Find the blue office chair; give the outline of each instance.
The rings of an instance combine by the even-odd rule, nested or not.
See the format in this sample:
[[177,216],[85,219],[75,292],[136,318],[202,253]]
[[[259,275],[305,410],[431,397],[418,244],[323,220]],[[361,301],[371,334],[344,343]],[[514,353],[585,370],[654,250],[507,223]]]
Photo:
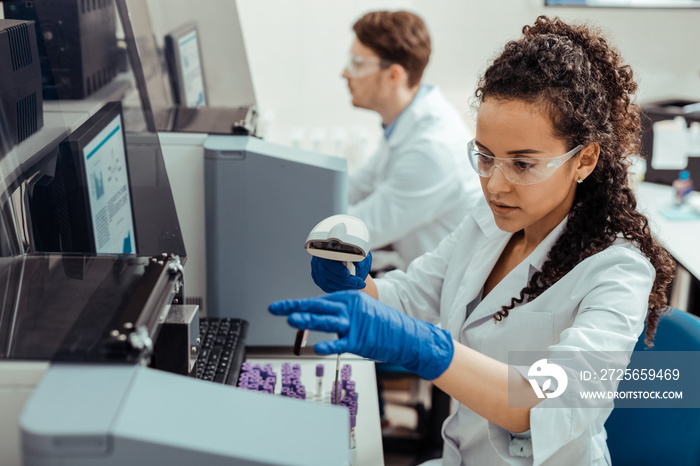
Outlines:
[[[613,410],[605,425],[608,436],[607,442],[613,466],[676,465],[700,465],[700,409],[666,408],[619,408]],[[674,309],[671,314],[661,316],[659,321],[652,351],[700,351],[700,318],[692,314]],[[635,347],[635,351],[645,351],[644,331]],[[629,368],[644,368],[637,364],[633,354]],[[618,391],[625,390],[626,381],[621,381]]]

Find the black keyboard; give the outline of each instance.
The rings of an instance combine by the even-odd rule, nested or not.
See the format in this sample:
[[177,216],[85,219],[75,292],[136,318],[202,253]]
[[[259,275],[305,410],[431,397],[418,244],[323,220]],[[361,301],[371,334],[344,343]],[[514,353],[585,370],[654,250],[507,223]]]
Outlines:
[[245,359],[245,339],[249,322],[241,319],[231,318],[200,318],[200,329],[201,349],[196,362],[194,373],[196,378],[235,386],[238,380],[242,364]]

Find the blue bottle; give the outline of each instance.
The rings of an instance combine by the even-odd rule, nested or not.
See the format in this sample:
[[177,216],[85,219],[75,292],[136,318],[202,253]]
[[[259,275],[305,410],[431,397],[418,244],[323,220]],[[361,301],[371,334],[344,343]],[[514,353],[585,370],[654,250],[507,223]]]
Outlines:
[[675,191],[675,205],[679,206],[683,204],[688,194],[692,192],[694,188],[692,179],[690,177],[690,173],[687,169],[680,172],[678,179],[674,181],[672,185]]

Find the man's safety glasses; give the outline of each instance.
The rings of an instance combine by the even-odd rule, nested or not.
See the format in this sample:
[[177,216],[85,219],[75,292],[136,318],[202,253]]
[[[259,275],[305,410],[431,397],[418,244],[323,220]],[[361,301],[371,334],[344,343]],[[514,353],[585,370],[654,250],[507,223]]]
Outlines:
[[391,61],[374,56],[358,56],[350,54],[348,63],[346,65],[346,69],[351,78],[360,78],[377,71],[380,69],[388,68],[392,63]]
[[539,158],[529,157],[499,158],[479,152],[473,139],[468,144],[468,154],[471,165],[481,177],[489,178],[493,172],[494,168],[498,167],[506,178],[512,183],[522,185],[528,185],[542,182],[548,178],[563,164],[578,153],[585,146],[579,145],[570,151],[558,157]]

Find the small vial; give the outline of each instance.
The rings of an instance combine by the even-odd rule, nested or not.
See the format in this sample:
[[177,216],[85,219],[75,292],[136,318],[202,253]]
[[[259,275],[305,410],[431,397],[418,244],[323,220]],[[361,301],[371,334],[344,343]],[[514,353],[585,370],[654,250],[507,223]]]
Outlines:
[[333,386],[331,394],[331,404],[339,404],[346,399],[346,393],[342,386],[342,381],[333,382]]
[[318,399],[322,398],[323,375],[324,375],[324,364],[318,364],[315,371],[316,377],[316,388],[315,397]]

